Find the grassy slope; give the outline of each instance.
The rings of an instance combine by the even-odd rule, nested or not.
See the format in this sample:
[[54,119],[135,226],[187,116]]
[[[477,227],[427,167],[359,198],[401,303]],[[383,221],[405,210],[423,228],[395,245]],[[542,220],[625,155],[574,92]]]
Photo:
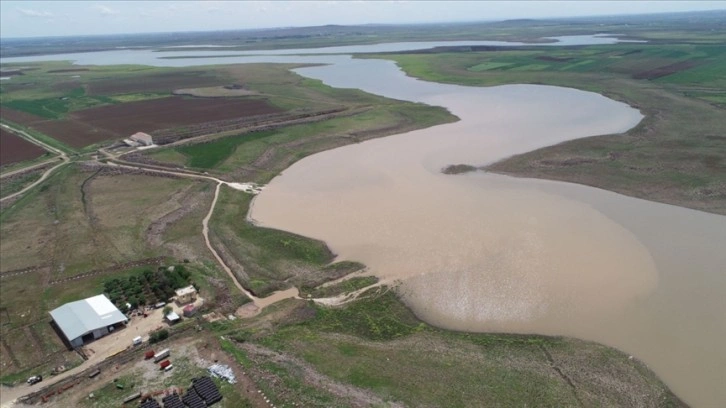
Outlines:
[[684,406],[642,363],[610,348],[572,339],[553,337],[495,334],[472,334],[443,331],[422,323],[399,301],[394,293],[384,289],[340,308],[325,308],[301,302],[278,305],[275,310],[239,329],[229,326],[221,328],[227,337],[260,345],[280,353],[282,357],[270,359],[251,353],[248,347],[235,347],[231,341],[226,348],[246,367],[261,370],[259,381],[274,403],[283,404],[289,401],[304,401],[305,406],[345,406],[324,392],[326,388],[310,380],[304,369],[306,363],[324,376],[323,383],[335,381],[371,392],[385,401],[394,401],[410,406],[589,406]]
[[[477,86],[488,86],[512,83],[527,83],[566,86],[600,93],[635,106],[647,116],[640,125],[622,135],[600,136],[572,141],[514,157],[489,166],[489,170],[516,175],[569,181],[599,187],[633,196],[726,215],[726,144],[722,131],[726,126],[726,116],[723,106],[709,104],[723,97],[726,86],[720,73],[726,53],[726,47],[685,45],[639,45],[631,45],[579,47],[560,50],[533,50],[384,56],[397,61],[409,75],[432,81]],[[663,66],[689,60],[699,65],[688,70],[651,80],[633,79],[637,75]],[[560,62],[541,60],[542,57],[568,59]]]
[[321,151],[375,137],[404,132],[416,128],[420,128],[451,121],[455,118],[443,109],[416,104],[384,102],[383,104],[370,108],[351,116],[345,116],[302,125],[296,125],[268,131],[229,136],[209,142],[183,146],[170,149],[159,149],[146,154],[156,161],[208,170],[220,175],[226,175],[235,180],[252,181],[265,184],[273,177],[299,159]]
[[[55,174],[38,188],[30,192],[15,204],[0,214],[0,244],[2,248],[2,272],[35,266],[47,266],[47,272],[35,272],[29,276],[40,284],[28,287],[23,276],[4,278],[2,282],[2,306],[7,306],[12,321],[18,325],[42,318],[44,311],[56,306],[63,301],[92,292],[97,283],[94,278],[75,281],[71,287],[53,286],[49,297],[36,296],[44,291],[48,282],[142,258],[169,254],[167,249],[148,246],[146,239],[146,229],[152,221],[175,209],[175,203],[169,201],[170,197],[183,194],[196,194],[202,183],[144,176],[98,176],[88,183],[85,198],[80,187],[94,172],[80,172],[76,166],[68,166]],[[196,219],[185,234],[197,236],[202,214],[192,214]],[[174,243],[181,240],[173,235],[169,242]],[[48,298],[51,302],[44,306],[38,304]],[[71,290],[73,294],[62,294],[66,290]],[[84,209],[84,198],[89,206]]]
[[328,280],[336,278],[359,269],[361,265],[344,263],[327,266],[335,257],[323,242],[282,231],[266,228],[257,227],[247,222],[246,217],[252,196],[247,194],[224,187],[221,192],[214,215],[210,222],[210,232],[214,245],[230,255],[245,271],[237,274],[244,285],[258,295],[263,296],[277,290],[292,286],[301,287],[314,287]]

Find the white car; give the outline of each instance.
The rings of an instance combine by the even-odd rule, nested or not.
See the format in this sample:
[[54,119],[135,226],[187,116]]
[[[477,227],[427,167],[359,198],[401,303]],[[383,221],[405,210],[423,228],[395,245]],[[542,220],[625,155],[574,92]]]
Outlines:
[[37,375],[29,378],[28,377],[27,383],[31,385],[33,385],[37,383],[42,381],[42,377],[41,375]]

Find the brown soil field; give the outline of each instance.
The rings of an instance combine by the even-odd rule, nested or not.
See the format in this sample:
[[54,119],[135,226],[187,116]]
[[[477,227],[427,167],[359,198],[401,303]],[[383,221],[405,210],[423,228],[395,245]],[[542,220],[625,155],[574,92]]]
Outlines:
[[[114,133],[119,137],[127,137],[139,131],[150,132],[155,130],[180,127],[208,122],[232,119],[281,112],[281,110],[260,99],[227,99],[217,98],[209,99],[174,97],[99,107],[75,112],[70,115],[72,121],[83,122],[91,127],[105,130]],[[88,144],[101,140],[96,137],[89,137]],[[50,133],[64,141],[67,141],[56,133]]]
[[136,75],[126,78],[106,78],[91,82],[88,88],[88,94],[93,95],[109,95],[142,92],[170,92],[175,89],[182,88],[192,88],[225,85],[227,82],[223,79],[212,76],[205,76],[206,71],[190,71],[186,72],[176,72],[142,75]]
[[641,72],[634,74],[633,77],[635,79],[646,79],[650,80],[659,78],[692,68],[698,65],[697,63],[690,61],[683,61],[676,63],[672,64]]
[[11,133],[3,128],[0,128],[0,166],[36,158],[45,153],[45,150],[38,146],[29,142],[22,138]]
[[58,81],[51,86],[54,91],[64,92],[68,92],[74,89],[81,88],[83,83],[75,79],[62,80],[63,76],[59,76]]
[[30,114],[10,109],[3,108],[2,113],[3,118],[35,129],[75,148],[81,148],[101,141],[125,138],[139,131],[148,133],[153,131],[256,116],[282,112],[282,110],[271,105],[262,99],[196,98],[187,98],[179,96],[98,107],[75,112],[69,115],[69,119],[59,120],[50,120]]
[[2,107],[0,110],[0,117],[5,120],[11,121],[18,124],[25,125],[29,125],[33,123],[46,120],[45,118],[35,115],[28,113],[7,108],[8,107]]
[[32,124],[31,127],[64,143],[75,148],[81,148],[101,141],[131,136],[131,134],[121,134],[104,129],[98,128],[80,121],[68,120],[48,120]]
[[6,77],[13,76],[24,75],[22,71],[20,70],[10,70],[8,71],[2,71],[0,72],[0,76]]
[[566,62],[571,60],[574,58],[564,57],[543,56],[539,56],[535,58],[542,61],[557,62]]
[[186,95],[196,97],[233,97],[242,96],[259,95],[259,92],[250,90],[240,87],[238,88],[226,86],[218,86],[214,87],[191,88],[183,89],[178,89],[173,91],[173,95]]
[[51,73],[69,73],[76,72],[89,71],[89,68],[70,68],[68,69],[63,69],[49,70],[46,72]]

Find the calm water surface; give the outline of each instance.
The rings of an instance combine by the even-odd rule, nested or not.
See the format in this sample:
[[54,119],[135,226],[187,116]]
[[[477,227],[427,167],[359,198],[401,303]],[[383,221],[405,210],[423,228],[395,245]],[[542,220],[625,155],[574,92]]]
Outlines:
[[519,179],[484,173],[453,176],[441,175],[440,168],[453,163],[487,164],[514,154],[580,137],[625,131],[639,122],[641,115],[636,110],[596,94],[555,87],[518,85],[487,88],[474,88],[428,83],[403,76],[393,63],[351,60],[332,66],[297,69],[303,75],[316,78],[336,87],[354,87],[385,96],[443,106],[461,118],[459,122],[348,146],[311,156],[288,168],[257,198],[251,216],[262,224],[326,240],[342,259],[363,261],[378,277],[400,283],[406,301],[422,319],[445,328],[473,331],[495,331],[565,335],[596,341],[619,348],[645,361],[679,396],[695,406],[712,407],[726,405],[726,354],[720,343],[726,338],[726,250],[726,217],[640,200],[593,188],[564,183]]
[[[251,216],[262,224],[325,240],[342,259],[362,261],[384,280],[400,282],[406,301],[422,319],[445,328],[474,331],[498,331],[576,336],[614,346],[642,359],[685,401],[699,407],[726,406],[726,353],[721,344],[726,337],[726,217],[630,198],[606,191],[567,183],[519,179],[484,173],[450,176],[439,173],[441,168],[452,163],[486,164],[519,153],[580,137],[621,132],[637,124],[642,117],[635,109],[595,94],[555,87],[519,85],[483,88],[436,84],[407,77],[390,61],[357,60],[345,55],[269,55],[257,51],[230,58],[158,59],[163,56],[215,56],[215,51],[157,52],[146,50],[122,50],[105,52],[6,59],[2,62],[27,62],[43,60],[73,60],[80,64],[143,64],[161,66],[182,66],[258,62],[325,63],[332,65],[295,70],[302,75],[319,79],[333,86],[359,89],[388,97],[443,106],[462,119],[458,122],[327,151],[301,160],[272,181],[255,202]],[[360,52],[382,51],[400,46],[380,45]],[[321,54],[320,49],[295,53]]]

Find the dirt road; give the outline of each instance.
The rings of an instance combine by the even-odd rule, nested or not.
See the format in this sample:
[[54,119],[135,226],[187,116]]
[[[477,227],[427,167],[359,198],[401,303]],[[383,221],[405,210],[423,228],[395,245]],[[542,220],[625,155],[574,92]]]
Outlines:
[[[69,158],[64,152],[36,139],[28,133],[4,124],[0,124],[4,128],[17,134],[29,141],[53,153],[57,154],[61,162],[45,171],[39,179],[17,192],[9,195],[0,199],[0,202],[5,201],[22,194],[38,185],[44,181],[56,170],[70,162]],[[3,177],[22,171],[40,166],[42,164],[48,163],[46,162],[40,164],[5,174]]]

